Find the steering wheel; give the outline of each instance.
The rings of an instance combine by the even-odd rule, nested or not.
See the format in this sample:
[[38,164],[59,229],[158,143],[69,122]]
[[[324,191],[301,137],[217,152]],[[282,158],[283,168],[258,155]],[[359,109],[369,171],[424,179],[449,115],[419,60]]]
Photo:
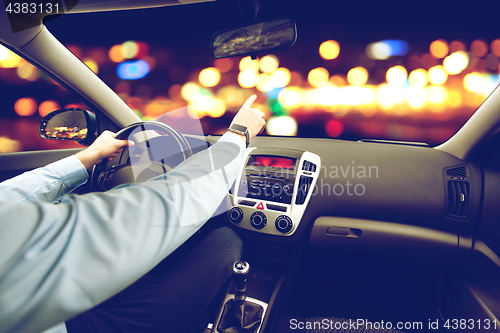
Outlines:
[[127,126],[115,134],[115,138],[122,140],[128,139],[134,141],[135,145],[124,149],[121,154],[117,165],[116,160],[112,161],[114,165],[109,166],[109,162],[106,158],[94,168],[92,179],[91,188],[99,191],[108,190],[118,185],[132,183],[140,183],[161,174],[167,173],[171,170],[178,164],[193,155],[191,147],[189,143],[184,136],[172,127],[166,124],[155,121],[143,121]]

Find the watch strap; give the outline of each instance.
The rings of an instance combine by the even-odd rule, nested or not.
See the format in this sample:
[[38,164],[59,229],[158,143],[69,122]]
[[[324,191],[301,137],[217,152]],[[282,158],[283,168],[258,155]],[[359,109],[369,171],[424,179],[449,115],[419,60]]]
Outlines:
[[246,142],[246,146],[248,147],[250,140],[249,133],[247,127],[237,124],[231,124],[230,128],[226,131],[232,132],[239,135],[245,136]]

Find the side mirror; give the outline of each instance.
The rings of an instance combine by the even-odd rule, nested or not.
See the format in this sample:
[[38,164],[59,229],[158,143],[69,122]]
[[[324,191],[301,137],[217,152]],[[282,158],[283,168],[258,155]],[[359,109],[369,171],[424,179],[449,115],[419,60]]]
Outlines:
[[236,29],[220,31],[212,36],[211,48],[213,56],[218,59],[220,58],[244,55],[253,55],[257,52],[266,51],[292,46],[295,42],[297,37],[296,30],[296,26],[294,21],[290,19],[281,19],[271,21],[263,22],[241,27]]
[[72,108],[67,108],[54,111],[46,115],[41,121],[39,127],[39,133],[42,138],[47,139],[77,141],[79,144],[87,146],[91,144],[97,137],[96,128],[96,119],[94,114],[87,110]]

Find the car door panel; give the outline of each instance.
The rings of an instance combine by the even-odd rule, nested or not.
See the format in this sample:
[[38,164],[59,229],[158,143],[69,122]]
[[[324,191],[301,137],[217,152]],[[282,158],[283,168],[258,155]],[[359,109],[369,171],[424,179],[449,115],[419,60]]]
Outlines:
[[[35,151],[0,154],[0,181],[6,180],[28,171],[41,167],[74,154],[82,149],[77,148],[75,149],[63,149],[57,150]],[[77,189],[77,193],[85,193],[89,191],[90,187],[89,181],[86,184]]]

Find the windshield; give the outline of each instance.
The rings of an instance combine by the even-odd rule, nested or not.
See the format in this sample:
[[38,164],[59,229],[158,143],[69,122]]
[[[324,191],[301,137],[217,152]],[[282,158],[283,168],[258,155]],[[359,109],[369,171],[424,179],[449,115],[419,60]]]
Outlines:
[[[241,25],[243,21],[236,4],[222,2],[152,9],[92,14],[65,15],[47,23],[48,29],[93,70],[143,119],[161,119],[186,134],[220,134],[224,132],[234,114],[250,95],[257,93],[256,106],[265,112],[268,123],[264,135],[333,138],[357,140],[362,138],[422,142],[434,145],[444,142],[458,130],[499,83],[500,40],[494,24],[493,11],[479,5],[472,8],[448,7],[425,0],[416,8],[402,10],[395,4],[377,4],[363,5],[320,2],[314,5],[299,2],[274,0],[261,4],[258,20],[289,17],[296,20],[298,39],[293,47],[259,55],[257,61],[244,56],[214,60],[210,53],[210,37],[217,31]],[[0,152],[43,149],[76,144],[64,142],[50,142],[36,138],[38,122],[45,113],[61,107],[85,107],[77,99],[30,65],[0,46],[0,109]]]

